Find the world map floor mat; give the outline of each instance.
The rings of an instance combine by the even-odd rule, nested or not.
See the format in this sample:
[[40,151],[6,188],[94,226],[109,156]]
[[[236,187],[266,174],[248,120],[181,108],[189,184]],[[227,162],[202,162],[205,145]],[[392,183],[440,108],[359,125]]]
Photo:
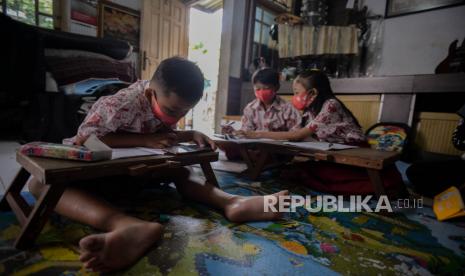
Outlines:
[[[220,213],[205,206],[183,200],[171,186],[163,186],[140,192],[135,198],[118,199],[118,206],[123,206],[130,213],[147,220],[162,220],[165,228],[162,240],[135,265],[116,274],[123,275],[339,275],[428,275],[432,274],[463,275],[465,271],[465,229],[463,225],[437,221],[432,214],[431,209],[426,207],[410,212],[386,216],[375,213],[310,213],[302,207],[281,221],[234,224],[226,220]],[[20,230],[17,220],[11,212],[1,212],[0,217],[0,275],[90,275],[79,261],[78,240],[96,230],[54,215],[41,234],[34,248],[27,251],[16,251],[12,245]],[[244,195],[268,194],[286,188],[293,194],[307,195],[313,192],[304,188],[277,180],[267,175],[258,183],[239,178],[235,174],[216,172],[220,185],[228,192]],[[32,195],[25,194],[31,202]]]

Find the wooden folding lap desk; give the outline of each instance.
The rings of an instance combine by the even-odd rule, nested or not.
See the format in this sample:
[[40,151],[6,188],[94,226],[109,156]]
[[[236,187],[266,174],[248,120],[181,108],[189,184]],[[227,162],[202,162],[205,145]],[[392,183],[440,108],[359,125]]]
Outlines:
[[[128,175],[138,175],[150,172],[160,171],[164,169],[199,164],[201,167],[208,182],[218,187],[215,175],[211,167],[210,162],[218,161],[218,152],[204,152],[180,155],[162,155],[138,157],[88,163],[84,162],[32,157],[17,153],[17,161],[22,167],[9,187],[0,202],[0,209],[5,210],[13,210],[21,226],[21,232],[15,243],[15,248],[24,249],[32,246],[54,209],[66,187],[67,183],[107,176]],[[31,174],[41,182],[47,184],[44,190],[33,206],[29,206],[25,200],[20,194]]]
[[[399,152],[389,152],[376,150],[369,148],[357,148],[341,150],[329,150],[327,151],[301,148],[291,145],[287,145],[281,142],[261,142],[259,143],[252,143],[240,144],[241,148],[241,155],[247,164],[248,168],[247,172],[250,178],[255,179],[268,167],[267,163],[271,156],[278,154],[298,156],[307,158],[311,160],[330,162],[365,168],[372,184],[376,195],[386,195],[380,174],[381,170],[399,160],[400,156]],[[248,154],[248,150],[254,148],[259,154],[258,160],[253,161]]]

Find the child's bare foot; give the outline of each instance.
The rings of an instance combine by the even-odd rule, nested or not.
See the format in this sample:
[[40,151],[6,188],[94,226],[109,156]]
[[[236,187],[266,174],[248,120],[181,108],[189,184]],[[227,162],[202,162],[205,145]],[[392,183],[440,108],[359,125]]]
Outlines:
[[[265,196],[255,196],[247,197],[237,196],[230,199],[230,203],[224,209],[225,215],[230,221],[235,222],[257,221],[272,220],[282,219],[282,213],[269,211],[265,213],[264,206],[264,201],[271,199],[272,196],[277,200],[273,200],[273,202],[279,202],[279,197],[289,195],[289,191],[285,190],[277,193]],[[276,209],[278,209],[276,205]]]
[[106,272],[118,270],[126,267],[134,263],[160,238],[162,231],[162,225],[150,222],[135,222],[128,225],[117,228],[113,231],[107,233],[90,235],[81,239],[79,244],[81,249],[81,254],[80,259],[84,264],[85,268],[89,269],[96,272]]

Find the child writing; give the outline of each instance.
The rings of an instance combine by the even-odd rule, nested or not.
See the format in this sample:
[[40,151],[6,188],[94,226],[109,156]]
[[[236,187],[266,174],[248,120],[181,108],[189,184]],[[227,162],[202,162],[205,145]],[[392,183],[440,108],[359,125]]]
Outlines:
[[[111,147],[134,147],[139,146],[157,148],[167,147],[179,142],[194,141],[200,145],[209,145],[215,149],[214,143],[204,135],[195,131],[176,131],[172,129],[180,118],[184,116],[202,97],[204,86],[204,79],[201,71],[195,64],[182,58],[174,57],[162,61],[150,81],[139,81],[111,96],[100,98],[93,106],[78,130],[77,136],[65,141],[80,144],[91,134],[95,134]],[[115,207],[99,199],[92,190],[86,190],[84,185],[69,185],[60,199],[55,210],[60,214],[103,231],[105,233],[89,235],[81,239],[79,243],[81,251],[80,259],[88,269],[100,272],[114,271],[129,266],[135,262],[160,238],[162,231],[162,224],[146,221],[126,215]],[[276,213],[263,213],[264,196],[245,197],[228,194],[210,184],[194,181],[187,168],[163,170],[163,177],[172,180],[180,193],[190,199],[202,202],[222,210],[228,219],[235,222],[241,222],[255,220],[272,220],[281,217]],[[46,185],[33,178],[29,183],[30,190],[37,198]],[[113,189],[114,185],[113,180],[106,180],[105,190]],[[131,183],[124,183],[132,189],[138,189],[133,178]],[[266,197],[276,197],[287,194],[287,191],[283,191]]]
[[242,133],[249,138],[268,138],[280,140],[290,140],[297,141],[314,138],[320,141],[335,143],[354,144],[361,144],[366,140],[358,122],[351,112],[334,95],[328,78],[324,73],[317,71],[309,71],[301,74],[293,81],[293,89],[294,95],[292,99],[292,104],[299,110],[303,110],[302,121],[302,128],[288,131],[251,131],[247,129]]
[[[236,131],[230,126],[223,127],[222,132],[230,134],[231,133],[243,137],[245,133],[258,131],[266,132],[283,131],[295,131],[300,128],[301,118],[299,111],[294,108],[291,103],[287,102],[276,94],[280,87],[279,73],[270,68],[264,68],[255,72],[252,77],[253,86],[256,98],[245,107],[241,118],[242,126],[240,130]],[[228,159],[237,159],[239,156],[239,149],[237,145],[230,144],[220,145],[225,152]]]
[[245,107],[243,113],[241,131],[293,131],[300,128],[301,116],[299,112],[293,107],[291,103],[285,101],[276,94],[280,87],[278,72],[270,68],[266,68],[256,71],[252,77],[253,86],[256,98]]
[[[300,74],[293,82],[293,89],[294,95],[291,101],[296,108],[303,111],[302,128],[297,130],[276,132],[264,131],[244,131],[244,136],[251,138],[266,138],[299,141],[313,139],[324,142],[348,144],[362,146],[367,146],[363,132],[357,120],[349,110],[333,94],[328,77],[323,72],[311,70]],[[369,194],[374,192],[369,177],[364,169],[331,163],[313,162],[309,161],[296,165],[290,170],[284,173],[316,190],[339,194]],[[393,188],[402,185],[401,177],[395,167],[390,167],[382,172],[383,181],[386,188]]]

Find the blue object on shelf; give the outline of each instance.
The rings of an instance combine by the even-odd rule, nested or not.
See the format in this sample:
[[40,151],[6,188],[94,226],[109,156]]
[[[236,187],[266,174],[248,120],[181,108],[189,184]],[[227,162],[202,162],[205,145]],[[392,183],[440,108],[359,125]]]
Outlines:
[[85,96],[86,95],[91,95],[95,92],[100,88],[107,85],[118,84],[124,84],[126,83],[118,79],[89,79],[87,80],[81,81],[75,84],[74,94],[79,95]]

